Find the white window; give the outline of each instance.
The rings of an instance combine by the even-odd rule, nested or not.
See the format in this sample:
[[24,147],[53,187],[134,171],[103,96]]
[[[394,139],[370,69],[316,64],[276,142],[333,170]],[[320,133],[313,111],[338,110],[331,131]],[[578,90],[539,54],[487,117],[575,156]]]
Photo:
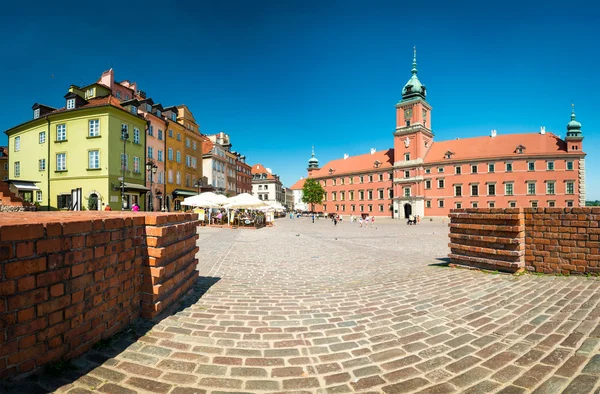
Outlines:
[[41,203],[43,200],[43,198],[42,191],[36,191],[36,201]]
[[426,208],[431,208],[431,200],[426,200]]
[[425,189],[431,189],[431,180],[426,180],[425,183]]
[[531,207],[533,208],[537,208],[538,206],[538,201],[531,201]]
[[512,172],[513,168],[513,164],[511,163],[506,163],[505,166],[505,171],[508,172]]
[[[168,170],[168,183],[173,183],[173,174],[172,170]],[[214,180],[213,181],[214,183]]]
[[567,207],[572,207],[574,206],[574,202],[571,200],[567,201],[566,200]]
[[547,164],[547,170],[549,171],[553,171],[554,169],[554,161],[548,161]]
[[34,112],[34,119],[38,119],[40,116],[40,109],[38,108],[39,109],[35,109]]
[[461,166],[455,166],[455,174],[461,174],[462,170]]
[[116,93],[116,98],[120,99],[121,97],[121,92],[118,90]]
[[475,165],[471,165],[471,173],[478,173],[478,166],[476,163]]
[[57,126],[57,141],[64,141],[67,139],[66,128],[66,124],[60,124],[58,125]]
[[17,160],[14,164],[14,176],[16,177],[20,177],[20,162],[18,161]]
[[97,150],[93,150],[88,152],[89,163],[88,166],[89,169],[99,169],[100,165],[99,160],[100,160],[99,151]]
[[404,197],[410,197],[411,195],[411,188],[409,187],[405,187],[404,190]]
[[134,133],[133,142],[136,144],[140,144],[140,130],[138,128],[134,128]]
[[122,124],[121,127],[121,139],[123,139],[124,140],[129,138],[128,131],[128,125],[126,124]]
[[438,207],[440,208],[444,208],[444,200],[438,200]]
[[546,194],[550,195],[554,195],[555,193],[555,182],[547,182],[546,185]]
[[137,109],[139,109],[135,106],[131,106],[131,113],[133,114],[137,114]]
[[410,178],[410,172],[411,171],[407,170],[405,171],[404,172],[404,177],[406,178]]
[[156,114],[157,117],[161,117],[161,111],[157,109]]
[[162,150],[158,150],[157,153],[157,158],[159,162],[162,162],[163,160],[163,152]]
[[71,109],[75,108],[75,99],[71,99],[67,100],[67,109]]
[[159,140],[163,140],[163,130],[159,129],[158,132],[158,138]]
[[177,115],[174,113],[172,113],[171,118],[173,121],[177,121]]
[[533,162],[528,162],[528,171],[535,171],[535,162],[531,161]]
[[147,152],[147,157],[150,159],[154,158],[153,157],[153,147],[149,146],[148,145]]
[[478,208],[478,202],[472,202],[471,205],[472,208]]
[[491,196],[495,196],[496,193],[495,184],[488,184],[488,195]]
[[190,148],[191,144],[191,142],[189,138],[186,138],[186,147],[189,148]]
[[152,108],[150,104],[146,103],[146,110],[147,112],[151,112],[152,110]]
[[129,100],[129,98],[130,98],[128,94],[125,94],[124,97],[125,100]]
[[552,208],[555,207],[555,201],[548,201],[548,207]]
[[57,164],[56,165],[57,171],[65,171],[67,170],[66,161],[66,153],[60,153],[56,155],[56,160]]
[[39,171],[45,171],[46,168],[46,164],[45,159],[40,159],[39,162]]
[[536,193],[536,184],[532,182],[528,182],[530,183],[527,183],[527,194],[530,195],[535,195]]
[[491,173],[495,172],[495,164],[488,164],[488,172]]
[[443,188],[445,187],[444,180],[445,179],[438,179],[438,188]]
[[176,174],[176,184],[180,185],[179,184],[181,183],[181,178],[179,170]]
[[39,143],[41,144],[45,143],[46,139],[46,132],[40,132],[39,135]]
[[154,131],[153,125],[150,125],[148,129],[148,135],[153,136],[153,129]]
[[444,167],[438,167],[438,173],[443,173],[444,171]]
[[133,161],[134,167],[134,173],[140,173],[140,158],[138,157],[134,157],[134,163]]
[[186,155],[186,165],[187,167],[191,167],[191,157],[188,155]]
[[509,203],[509,207],[512,208],[516,208],[517,206],[517,205],[516,201],[510,201]]
[[16,137],[14,141],[14,148],[15,152],[20,151],[20,136],[18,137]]
[[514,195],[514,184],[512,183],[506,183],[505,186],[505,195],[510,196]]
[[193,149],[194,151],[197,150],[197,142],[195,141],[193,141]]
[[456,185],[454,186],[455,190],[455,196],[458,197],[462,196],[462,185]]
[[176,153],[176,162],[179,163],[181,162],[181,153],[182,152],[178,151]]
[[570,171],[574,169],[574,166],[573,161],[567,161],[566,164],[566,169]]
[[405,161],[409,161],[410,159],[410,155],[409,153],[405,153],[404,158],[405,156]]
[[128,155],[123,153],[121,153],[121,170],[127,170],[128,168]]
[[471,196],[478,196],[478,185],[476,184],[472,185],[471,186]]
[[566,182],[566,194],[574,194],[574,182]]
[[[172,148],[168,148],[168,160],[173,160],[173,152]],[[213,163],[213,169],[214,167],[214,161]]]
[[99,120],[97,119],[93,119],[95,120],[89,120],[89,132],[88,136],[91,137],[96,137],[100,135],[99,124]]
[[491,201],[489,202],[488,203],[488,208],[495,208],[495,202]]

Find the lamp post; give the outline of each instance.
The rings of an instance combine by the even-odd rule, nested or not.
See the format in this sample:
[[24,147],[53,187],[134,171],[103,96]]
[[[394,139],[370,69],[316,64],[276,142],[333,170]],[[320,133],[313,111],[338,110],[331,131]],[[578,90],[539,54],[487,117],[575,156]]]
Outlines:
[[121,136],[123,140],[124,146],[122,162],[122,171],[121,194],[122,210],[124,210],[125,196],[125,174],[127,165],[126,154],[126,143],[129,138],[129,135],[127,129],[122,128],[122,134]]
[[198,189],[198,194],[200,194],[201,188],[203,185],[203,183],[201,179],[198,179],[194,185],[194,187],[197,187]]
[[148,173],[150,177],[150,189],[148,209],[150,211],[154,211],[153,202],[152,190],[153,180],[153,174],[156,174],[157,170],[157,166],[151,161],[150,161],[146,163],[146,170]]

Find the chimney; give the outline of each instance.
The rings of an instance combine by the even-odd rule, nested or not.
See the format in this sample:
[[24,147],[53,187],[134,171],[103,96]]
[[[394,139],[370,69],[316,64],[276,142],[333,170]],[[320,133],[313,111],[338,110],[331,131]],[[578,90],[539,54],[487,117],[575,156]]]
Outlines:
[[541,126],[540,130],[540,134],[544,135],[546,131],[545,128],[545,126]]
[[497,132],[496,130],[492,130],[491,133],[491,137],[493,138],[497,136]]
[[344,154],[344,160],[345,160],[350,156],[348,154]]
[[371,148],[370,153],[373,154],[377,151],[376,150],[375,148]]
[[272,174],[272,170],[270,168],[266,168],[266,171],[270,174]]

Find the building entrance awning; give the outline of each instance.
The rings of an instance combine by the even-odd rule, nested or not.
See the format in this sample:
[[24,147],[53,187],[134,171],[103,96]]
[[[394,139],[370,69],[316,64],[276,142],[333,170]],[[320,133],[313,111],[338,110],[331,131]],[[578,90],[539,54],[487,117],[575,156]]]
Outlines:
[[10,183],[17,189],[21,191],[22,190],[32,190],[30,191],[36,190],[40,190],[35,184],[35,182],[29,181],[11,181]]
[[195,196],[198,194],[197,191],[191,191],[183,189],[177,189],[172,192],[174,197],[181,196],[189,197],[191,196]]
[[125,182],[124,185],[125,192],[126,191],[131,191],[144,192],[148,192],[151,190],[144,185]]

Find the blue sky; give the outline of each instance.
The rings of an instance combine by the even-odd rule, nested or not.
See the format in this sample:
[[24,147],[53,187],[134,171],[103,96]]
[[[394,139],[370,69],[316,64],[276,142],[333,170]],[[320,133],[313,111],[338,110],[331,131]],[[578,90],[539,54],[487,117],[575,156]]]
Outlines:
[[[35,101],[61,107],[69,85],[93,83],[105,69],[114,68],[117,80],[132,79],[155,100],[165,105],[188,104],[206,135],[224,130],[232,136],[233,149],[246,155],[250,164],[260,163],[273,169],[288,187],[305,174],[312,144],[321,163],[349,154],[354,155],[392,147],[396,103],[400,100],[402,87],[409,78],[413,46],[417,46],[420,80],[428,86],[428,102],[433,106],[432,124],[436,140],[485,135],[495,128],[500,134],[539,131],[540,125],[564,138],[572,101],[576,106],[577,119],[582,123],[587,161],[588,199],[600,199],[600,178],[595,172],[600,162],[592,147],[600,145],[600,114],[597,40],[600,35],[600,10],[594,2],[480,1],[231,1],[227,2],[201,1],[166,2],[108,3],[90,8],[80,2],[7,2],[0,15],[0,50],[3,56],[0,66],[2,115],[0,125],[2,131],[31,118],[31,106]],[[6,135],[0,134],[0,144],[6,144]]]

